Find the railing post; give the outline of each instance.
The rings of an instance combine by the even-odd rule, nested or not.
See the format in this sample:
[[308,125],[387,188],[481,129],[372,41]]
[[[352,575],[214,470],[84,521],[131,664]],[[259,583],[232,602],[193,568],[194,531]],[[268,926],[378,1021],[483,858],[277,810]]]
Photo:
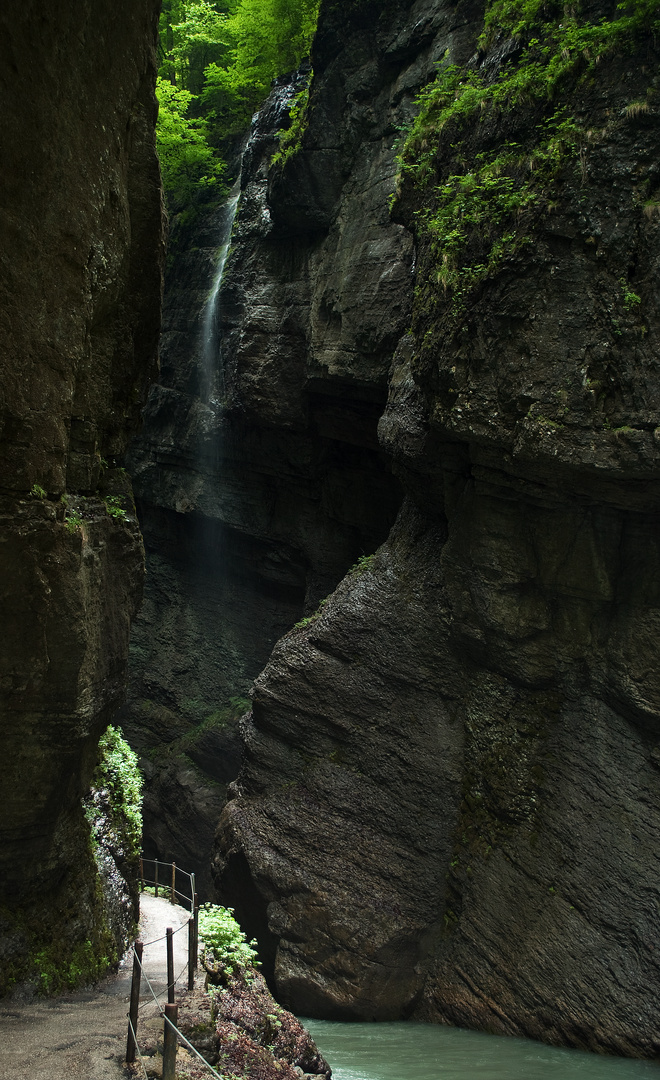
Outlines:
[[191,892],[191,914],[194,913],[194,908],[195,886],[195,874],[191,872],[190,876]]
[[126,1060],[128,1064],[134,1062],[136,1051],[136,1040],[141,974],[141,966],[143,950],[143,943],[137,940],[134,945],[134,955],[129,1012],[129,1022],[127,1039]]
[[175,893],[176,863],[172,861],[172,867],[171,890],[171,903],[176,904]]
[[154,875],[155,893],[155,897],[158,898],[158,861],[156,858],[154,861],[155,870]]
[[194,950],[193,954],[194,964],[194,970],[196,970],[198,965],[199,926],[199,911],[198,894],[194,893]]
[[169,926],[166,930],[167,968],[167,981],[168,1003],[172,1004],[174,1001],[174,972],[173,949],[173,929]]
[[194,918],[191,916],[188,922],[188,990],[191,991],[194,989],[194,974],[196,966],[194,962],[195,940],[195,927]]
[[165,1006],[163,1058],[162,1080],[175,1080],[176,1059],[177,1047],[177,1033],[170,1024],[177,1025],[178,1013],[178,1007],[174,1004],[168,1002]]

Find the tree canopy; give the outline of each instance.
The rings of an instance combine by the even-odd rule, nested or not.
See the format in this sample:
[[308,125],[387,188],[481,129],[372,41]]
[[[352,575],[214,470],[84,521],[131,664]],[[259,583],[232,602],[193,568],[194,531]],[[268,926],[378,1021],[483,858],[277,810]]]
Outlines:
[[319,0],[164,0],[159,27],[160,68],[157,89],[159,108],[157,139],[166,196],[170,211],[177,212],[217,199],[224,193],[223,176],[227,168],[222,156],[222,141],[246,127],[253,112],[265,98],[275,77],[295,69],[309,50],[316,25]]

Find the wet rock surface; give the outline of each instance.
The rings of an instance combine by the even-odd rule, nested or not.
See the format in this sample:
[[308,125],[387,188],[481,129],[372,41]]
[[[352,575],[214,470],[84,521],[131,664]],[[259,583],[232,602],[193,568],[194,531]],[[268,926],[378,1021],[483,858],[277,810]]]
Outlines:
[[[212,228],[201,222],[185,253],[179,253],[166,292],[161,383],[151,389],[141,434],[132,446],[130,462],[144,531],[149,571],[144,609],[134,629],[128,711],[122,721],[133,746],[150,755],[155,769],[148,785],[145,835],[148,851],[192,867],[210,891],[208,871],[219,804],[237,771],[233,749],[240,710],[219,736],[207,732],[205,750],[197,755],[200,794],[194,805],[200,843],[192,844],[185,813],[176,814],[178,782],[166,749],[185,731],[193,742],[200,724],[237,695],[243,698],[281,635],[315,608],[360,557],[372,553],[387,536],[402,495],[378,444],[376,428],[385,403],[387,375],[393,344],[405,327],[412,290],[412,242],[408,230],[389,221],[386,193],[393,187],[395,129],[410,112],[410,87],[404,82],[394,88],[386,64],[373,83],[376,105],[365,90],[349,100],[356,132],[346,167],[333,171],[338,214],[331,222],[311,209],[326,166],[320,152],[314,174],[296,182],[297,198],[311,210],[292,222],[280,199],[268,193],[276,182],[269,164],[278,147],[276,131],[288,122],[288,107],[310,72],[279,81],[252,129],[245,152],[239,205],[217,310],[216,395],[203,397],[204,307],[213,278]],[[354,40],[326,61],[333,113],[323,121],[323,107],[311,111],[314,139],[322,145],[348,101],[342,68]],[[221,789],[208,786],[223,758]],[[369,64],[378,64],[378,47],[366,45]],[[438,58],[427,41],[427,69]],[[289,191],[286,169],[279,179]]]
[[[422,290],[424,304],[411,304],[413,333],[387,343],[393,359],[379,435],[407,497],[386,543],[342,581],[315,618],[284,636],[255,685],[252,713],[244,722],[245,762],[220,823],[215,864],[219,890],[261,945],[266,976],[285,1005],[336,1018],[414,1016],[622,1054],[656,1057],[659,1049],[651,1005],[658,990],[657,878],[659,697],[656,691],[658,466],[655,452],[657,217],[643,202],[655,187],[654,118],[627,105],[653,91],[656,56],[604,66],[574,106],[582,122],[600,125],[581,172],[563,175],[538,232],[479,293],[461,328],[450,320],[442,290]],[[254,223],[270,214],[281,257],[297,228],[340,239],[352,176],[368,172],[374,148],[363,138],[358,162],[316,133],[336,105],[330,77],[340,41],[366,59],[361,6],[336,31],[334,5],[324,6],[310,100],[317,105],[289,174],[299,183],[323,164],[324,178],[295,226],[293,189],[271,169],[267,202],[253,201]],[[449,49],[456,63],[472,57],[482,15],[475,6],[418,3],[384,11],[370,38],[380,57],[405,57],[392,86],[424,81],[424,59]],[[256,321],[249,337],[240,323],[228,352],[246,412],[261,383]],[[349,367],[365,376],[365,355],[349,359],[335,311],[344,303],[338,286],[326,311],[324,388]],[[344,121],[355,117],[362,78],[372,105],[382,66],[342,65]],[[305,395],[271,403],[273,423],[296,424]],[[412,229],[419,204],[404,189],[396,216]],[[300,273],[299,296],[318,297],[312,259]],[[417,272],[423,286],[433,267],[432,252],[419,240]],[[621,276],[643,301],[626,307]],[[311,346],[304,369],[313,381],[319,369]],[[491,127],[473,138],[500,138]]]
[[[28,950],[54,944],[63,965],[86,939],[97,954],[104,949],[102,911],[80,799],[89,786],[99,737],[122,699],[130,622],[139,601],[143,576],[143,551],[128,480],[121,469],[123,451],[137,424],[143,392],[155,372],[163,247],[160,183],[154,145],[155,3],[73,4],[58,0],[43,11],[9,0],[0,13],[0,61],[3,98],[3,153],[0,168],[1,323],[0,328],[0,428],[2,551],[0,562],[3,632],[0,660],[4,810],[0,830],[0,932],[4,947],[3,981],[19,980]],[[108,513],[107,497],[113,497],[116,514]]]
[[261,974],[255,968],[242,968],[234,972],[223,970],[208,953],[204,961],[207,977],[208,989],[204,991],[197,989],[182,996],[179,1008],[179,1027],[195,1048],[220,1072],[245,1077],[249,1080],[269,1080],[280,1077],[290,1080],[298,1080],[302,1077],[321,1077],[330,1080],[331,1070],[311,1037],[298,1020],[274,1000]]

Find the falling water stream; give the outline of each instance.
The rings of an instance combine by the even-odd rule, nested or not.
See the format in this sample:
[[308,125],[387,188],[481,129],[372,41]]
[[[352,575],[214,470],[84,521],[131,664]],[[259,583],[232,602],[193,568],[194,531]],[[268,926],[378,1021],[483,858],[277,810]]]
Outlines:
[[201,351],[200,396],[201,401],[215,411],[221,403],[224,395],[224,378],[219,356],[218,329],[218,298],[225,266],[230,247],[232,227],[240,194],[240,173],[219,213],[218,230],[219,247],[215,272],[212,286],[203,311],[201,330]]
[[331,1067],[334,1080],[660,1080],[660,1066],[651,1062],[610,1057],[574,1050],[550,1047],[530,1040],[496,1036],[438,1025],[415,1023],[344,1023],[328,1021],[303,1020]]

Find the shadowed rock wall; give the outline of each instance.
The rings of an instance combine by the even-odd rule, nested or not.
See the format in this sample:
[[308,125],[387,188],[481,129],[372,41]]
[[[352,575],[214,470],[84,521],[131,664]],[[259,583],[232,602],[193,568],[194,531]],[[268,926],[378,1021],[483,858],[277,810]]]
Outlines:
[[[65,969],[75,947],[90,939],[96,956],[109,948],[80,798],[89,786],[99,737],[123,696],[129,627],[143,587],[143,552],[128,479],[120,466],[128,438],[135,429],[146,386],[155,373],[159,321],[163,232],[159,172],[154,148],[156,2],[18,4],[10,0],[0,12],[0,77],[3,105],[3,151],[0,166],[0,373],[0,511],[3,520],[0,568],[3,626],[0,666],[3,784],[0,860],[4,979],[18,978],[29,950],[54,948],[48,959]],[[114,494],[117,514],[109,515],[103,498]]]
[[[195,231],[188,253],[179,253],[167,287],[162,380],[150,393],[142,430],[131,451],[131,468],[143,522],[149,569],[145,606],[133,632],[130,700],[122,723],[133,745],[143,753],[148,777],[145,830],[147,852],[194,868],[203,890],[211,891],[210,862],[213,838],[229,782],[237,776],[241,754],[236,722],[248,703],[234,709],[231,698],[245,695],[279,637],[303,616],[309,616],[360,556],[371,554],[386,536],[400,504],[400,490],[378,446],[375,428],[385,403],[387,371],[394,343],[404,328],[412,289],[412,240],[406,229],[389,222],[385,193],[393,172],[393,120],[381,72],[362,90],[355,117],[378,160],[367,154],[344,194],[341,187],[362,152],[356,138],[343,165],[332,165],[340,216],[334,223],[314,205],[316,176],[301,179],[297,190],[308,209],[292,228],[268,213],[268,168],[293,96],[305,83],[304,72],[277,85],[252,130],[244,157],[240,202],[218,307],[220,397],[209,402],[201,395],[204,307],[212,279],[212,230],[207,221]],[[333,56],[334,114],[326,118],[317,138],[334,140],[333,160],[341,156],[338,123],[343,104],[341,56]],[[371,93],[382,95],[373,118]]]
[[[343,580],[315,619],[283,637],[256,683],[252,711],[243,724],[246,760],[218,830],[217,887],[262,944],[267,974],[286,1006],[323,1016],[377,1018],[408,1015],[624,1054],[655,1056],[659,1048],[652,1004],[658,993],[658,878],[660,710],[656,672],[658,643],[657,255],[656,56],[649,38],[634,57],[621,51],[583,85],[570,104],[590,134],[581,161],[554,179],[551,211],[536,220],[532,238],[474,296],[458,325],[437,278],[434,252],[422,233],[417,244],[417,300],[402,305],[402,330],[389,374],[387,406],[378,431],[407,497],[386,543]],[[311,252],[295,279],[302,304],[319,313],[298,368],[290,339],[280,346],[282,384],[300,388],[285,401],[260,364],[263,307],[230,330],[231,396],[247,410],[267,395],[278,423],[291,423],[307,377],[326,388],[346,370],[365,371],[364,355],[350,356],[341,334],[350,321],[358,245],[342,248],[343,226],[365,189],[356,178],[379,174],[383,215],[393,173],[378,171],[388,136],[371,143],[365,133],[386,100],[392,127],[405,111],[406,88],[423,82],[444,50],[455,64],[477,57],[476,38],[484,23],[479,5],[420,2],[392,7],[323,5],[308,123],[300,153],[268,179],[268,203],[253,202],[254,231],[269,213],[278,259],[264,243],[252,258],[260,295],[277,291],[300,230],[326,230],[342,273],[319,275]],[[465,135],[469,153],[521,136],[525,110]],[[403,185],[396,220],[415,229],[420,197]],[[455,146],[448,137],[433,162],[439,176],[452,169]],[[298,306],[290,299],[269,331],[296,326]],[[329,345],[318,363],[315,332]],[[354,315],[372,326],[368,303]],[[610,17],[609,4],[589,9]],[[507,50],[488,59],[498,68]]]

